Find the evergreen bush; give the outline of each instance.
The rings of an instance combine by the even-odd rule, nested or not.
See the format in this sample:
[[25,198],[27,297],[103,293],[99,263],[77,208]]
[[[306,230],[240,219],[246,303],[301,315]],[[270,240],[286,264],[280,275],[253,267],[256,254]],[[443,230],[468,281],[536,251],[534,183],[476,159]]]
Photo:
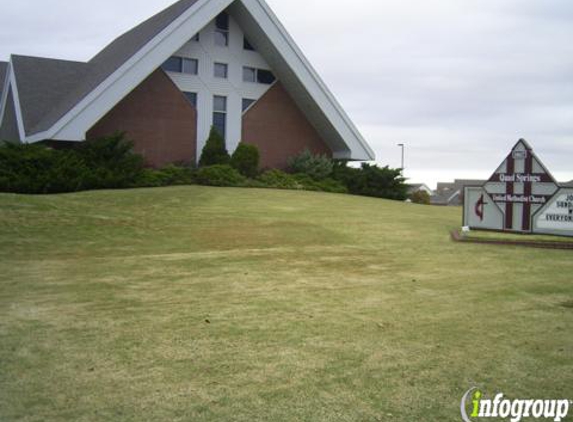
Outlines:
[[229,164],[230,160],[230,157],[226,148],[225,141],[224,139],[215,127],[211,127],[210,133],[205,145],[203,148],[199,163],[201,167],[217,165],[222,165]]

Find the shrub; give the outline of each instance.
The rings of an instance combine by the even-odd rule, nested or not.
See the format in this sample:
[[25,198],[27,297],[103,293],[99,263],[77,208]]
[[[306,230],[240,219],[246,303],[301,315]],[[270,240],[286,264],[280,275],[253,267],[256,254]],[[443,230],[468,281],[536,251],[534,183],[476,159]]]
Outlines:
[[334,167],[333,174],[333,178],[346,186],[350,193],[358,195],[370,196],[398,200],[405,200],[407,196],[407,188],[401,169],[392,169],[387,166],[383,168],[365,163],[362,164],[361,168],[352,168],[347,166],[346,163],[339,163]]
[[161,169],[144,169],[143,173],[136,186],[145,187],[156,187],[178,185],[190,185],[196,183],[196,170],[190,167],[169,165]]
[[411,201],[414,203],[426,205],[430,205],[431,201],[430,194],[429,196],[428,192],[422,190],[418,190],[411,194],[410,197]]
[[89,175],[89,170],[83,161],[72,151],[63,151],[53,150],[43,145],[37,144],[21,144],[5,143],[0,145],[0,191],[4,192],[38,194],[71,192],[84,189]]
[[97,140],[85,142],[78,147],[76,152],[89,168],[89,175],[86,181],[86,187],[94,189],[115,188],[127,188],[135,185],[142,175],[144,166],[144,160],[142,156],[133,152],[133,143],[126,140],[124,134],[119,132],[111,136],[102,138]]
[[258,170],[260,157],[259,151],[256,146],[242,143],[240,143],[231,158],[231,165],[243,175],[250,178],[254,178],[258,174]]
[[263,173],[257,180],[261,182],[264,186],[264,187],[280,189],[300,189],[301,187],[293,175],[288,174],[280,170],[273,169]]
[[205,145],[203,148],[199,163],[200,166],[208,166],[229,164],[230,160],[230,157],[226,149],[224,137],[223,138],[215,127],[211,127],[210,133]]
[[332,175],[333,168],[334,164],[332,160],[325,155],[314,155],[306,148],[302,153],[289,159],[288,166],[291,173],[300,173],[305,174],[315,180],[322,180],[327,178]]
[[320,180],[316,180],[312,178],[306,174],[299,173],[294,175],[294,178],[300,186],[301,189],[312,191],[318,191],[334,193],[348,193],[347,187],[338,181],[334,180],[330,178]]
[[245,186],[247,183],[247,179],[243,176],[235,169],[228,165],[214,165],[212,166],[200,168],[197,173],[197,182],[202,185],[215,186],[230,186],[228,187]]

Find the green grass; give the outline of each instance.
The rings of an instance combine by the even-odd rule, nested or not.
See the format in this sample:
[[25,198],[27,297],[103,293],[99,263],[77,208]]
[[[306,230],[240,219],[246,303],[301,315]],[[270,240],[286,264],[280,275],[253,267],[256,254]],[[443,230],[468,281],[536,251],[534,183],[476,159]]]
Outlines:
[[461,210],[401,203],[369,198],[306,192],[192,187],[42,196],[0,195],[0,421],[458,421],[462,393],[477,385],[489,395],[500,391],[513,398],[573,398],[573,252],[457,243],[450,241],[449,230],[460,225]]

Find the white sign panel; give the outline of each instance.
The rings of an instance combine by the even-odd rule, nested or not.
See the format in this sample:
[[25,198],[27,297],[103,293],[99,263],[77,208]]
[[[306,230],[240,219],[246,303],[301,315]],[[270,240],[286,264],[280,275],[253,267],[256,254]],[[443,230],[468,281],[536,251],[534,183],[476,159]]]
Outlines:
[[472,228],[481,229],[500,230],[504,230],[504,217],[503,213],[497,204],[492,199],[483,187],[466,187],[464,193],[464,213],[465,217],[464,226],[468,226]]
[[556,234],[573,236],[573,189],[562,188],[556,194],[534,217],[534,232],[541,233]]

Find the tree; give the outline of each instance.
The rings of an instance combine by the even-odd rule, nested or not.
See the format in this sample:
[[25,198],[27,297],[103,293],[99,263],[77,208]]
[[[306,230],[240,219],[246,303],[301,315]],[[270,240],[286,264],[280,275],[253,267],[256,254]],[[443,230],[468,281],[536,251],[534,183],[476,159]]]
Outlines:
[[205,145],[203,148],[199,163],[201,167],[222,164],[229,164],[230,160],[230,157],[226,149],[225,141],[215,127],[211,127],[210,133]]

